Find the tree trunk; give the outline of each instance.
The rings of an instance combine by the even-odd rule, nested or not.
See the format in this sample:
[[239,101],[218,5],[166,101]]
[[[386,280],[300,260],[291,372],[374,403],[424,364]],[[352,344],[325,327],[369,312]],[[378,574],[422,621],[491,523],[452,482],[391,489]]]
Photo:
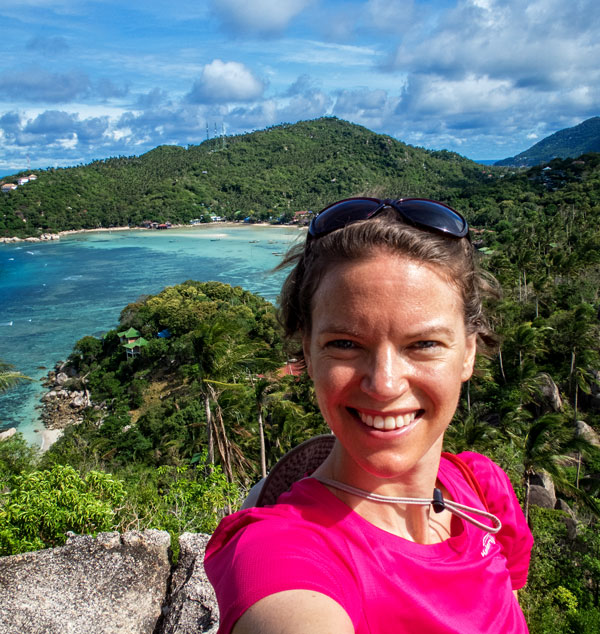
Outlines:
[[259,404],[258,411],[258,422],[259,430],[260,450],[261,472],[263,478],[266,478],[267,474],[266,467],[266,453],[264,432],[264,428],[262,412],[262,408]]
[[209,465],[214,465],[214,442],[212,420],[212,416],[210,406],[210,401],[209,396],[206,391],[204,395],[204,400],[206,420],[207,449],[207,461]]
[[502,377],[505,383],[506,383],[506,377],[504,371],[503,364],[502,351],[500,346],[498,349],[498,353],[500,369]]

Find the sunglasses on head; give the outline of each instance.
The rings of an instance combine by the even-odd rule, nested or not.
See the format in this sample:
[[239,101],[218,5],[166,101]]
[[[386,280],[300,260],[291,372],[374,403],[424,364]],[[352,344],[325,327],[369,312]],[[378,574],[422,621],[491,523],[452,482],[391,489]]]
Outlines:
[[392,208],[407,222],[421,228],[457,238],[462,238],[468,235],[468,225],[466,219],[456,211],[442,203],[427,199],[411,198],[394,200],[390,199],[382,200],[374,198],[359,197],[345,199],[334,203],[326,207],[311,221],[308,231],[309,236],[313,238],[319,238],[356,221],[371,219],[388,207]]

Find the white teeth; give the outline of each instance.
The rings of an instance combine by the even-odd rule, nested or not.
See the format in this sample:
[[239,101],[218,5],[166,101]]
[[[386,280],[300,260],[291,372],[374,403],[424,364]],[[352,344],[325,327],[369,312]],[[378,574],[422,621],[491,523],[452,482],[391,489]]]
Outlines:
[[385,419],[385,428],[386,430],[390,430],[395,429],[396,425],[396,420],[394,417],[390,416],[386,416]]
[[378,430],[395,430],[406,426],[413,422],[417,415],[417,411],[412,412],[404,415],[398,415],[394,416],[390,415],[384,416],[379,415],[373,416],[369,414],[358,413],[363,423]]

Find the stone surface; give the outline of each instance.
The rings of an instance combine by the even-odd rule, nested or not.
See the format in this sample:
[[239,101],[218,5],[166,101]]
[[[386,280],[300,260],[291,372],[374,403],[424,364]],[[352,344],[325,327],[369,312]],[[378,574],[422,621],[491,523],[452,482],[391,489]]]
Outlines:
[[550,375],[546,373],[542,373],[539,375],[540,383],[540,391],[547,404],[555,411],[561,411],[563,404],[558,387]]
[[551,476],[547,473],[543,471],[538,472],[534,473],[530,476],[530,485],[537,485],[546,489],[551,497],[556,503],[556,495],[554,482]]
[[150,530],[142,532],[104,533],[95,538],[88,536],[72,536],[64,547],[0,558],[0,634],[152,634],[160,617],[170,575],[169,549],[170,539],[167,532]]
[[529,488],[529,503],[544,508],[554,509],[556,502],[556,497],[552,495],[552,493],[542,486],[533,484]]
[[177,567],[174,571],[171,580],[171,592],[163,610],[164,619],[156,634],[213,634],[217,633],[219,617],[218,607],[215,595],[204,570],[203,562],[205,548],[210,536],[201,534],[184,533],[179,540],[181,550]]
[[12,427],[8,429],[1,432],[0,433],[0,441],[9,439],[11,437],[15,435],[17,431],[15,427]]
[[596,447],[600,447],[600,437],[594,429],[583,421],[579,420],[576,423],[576,430],[577,434],[581,436],[588,442]]

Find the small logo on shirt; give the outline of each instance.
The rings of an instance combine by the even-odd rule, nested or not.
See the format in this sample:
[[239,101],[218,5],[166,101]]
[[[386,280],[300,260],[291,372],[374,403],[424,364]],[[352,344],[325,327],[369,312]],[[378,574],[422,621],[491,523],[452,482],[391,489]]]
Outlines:
[[487,532],[483,538],[483,547],[481,551],[481,556],[483,557],[487,556],[491,548],[496,542],[495,538]]

